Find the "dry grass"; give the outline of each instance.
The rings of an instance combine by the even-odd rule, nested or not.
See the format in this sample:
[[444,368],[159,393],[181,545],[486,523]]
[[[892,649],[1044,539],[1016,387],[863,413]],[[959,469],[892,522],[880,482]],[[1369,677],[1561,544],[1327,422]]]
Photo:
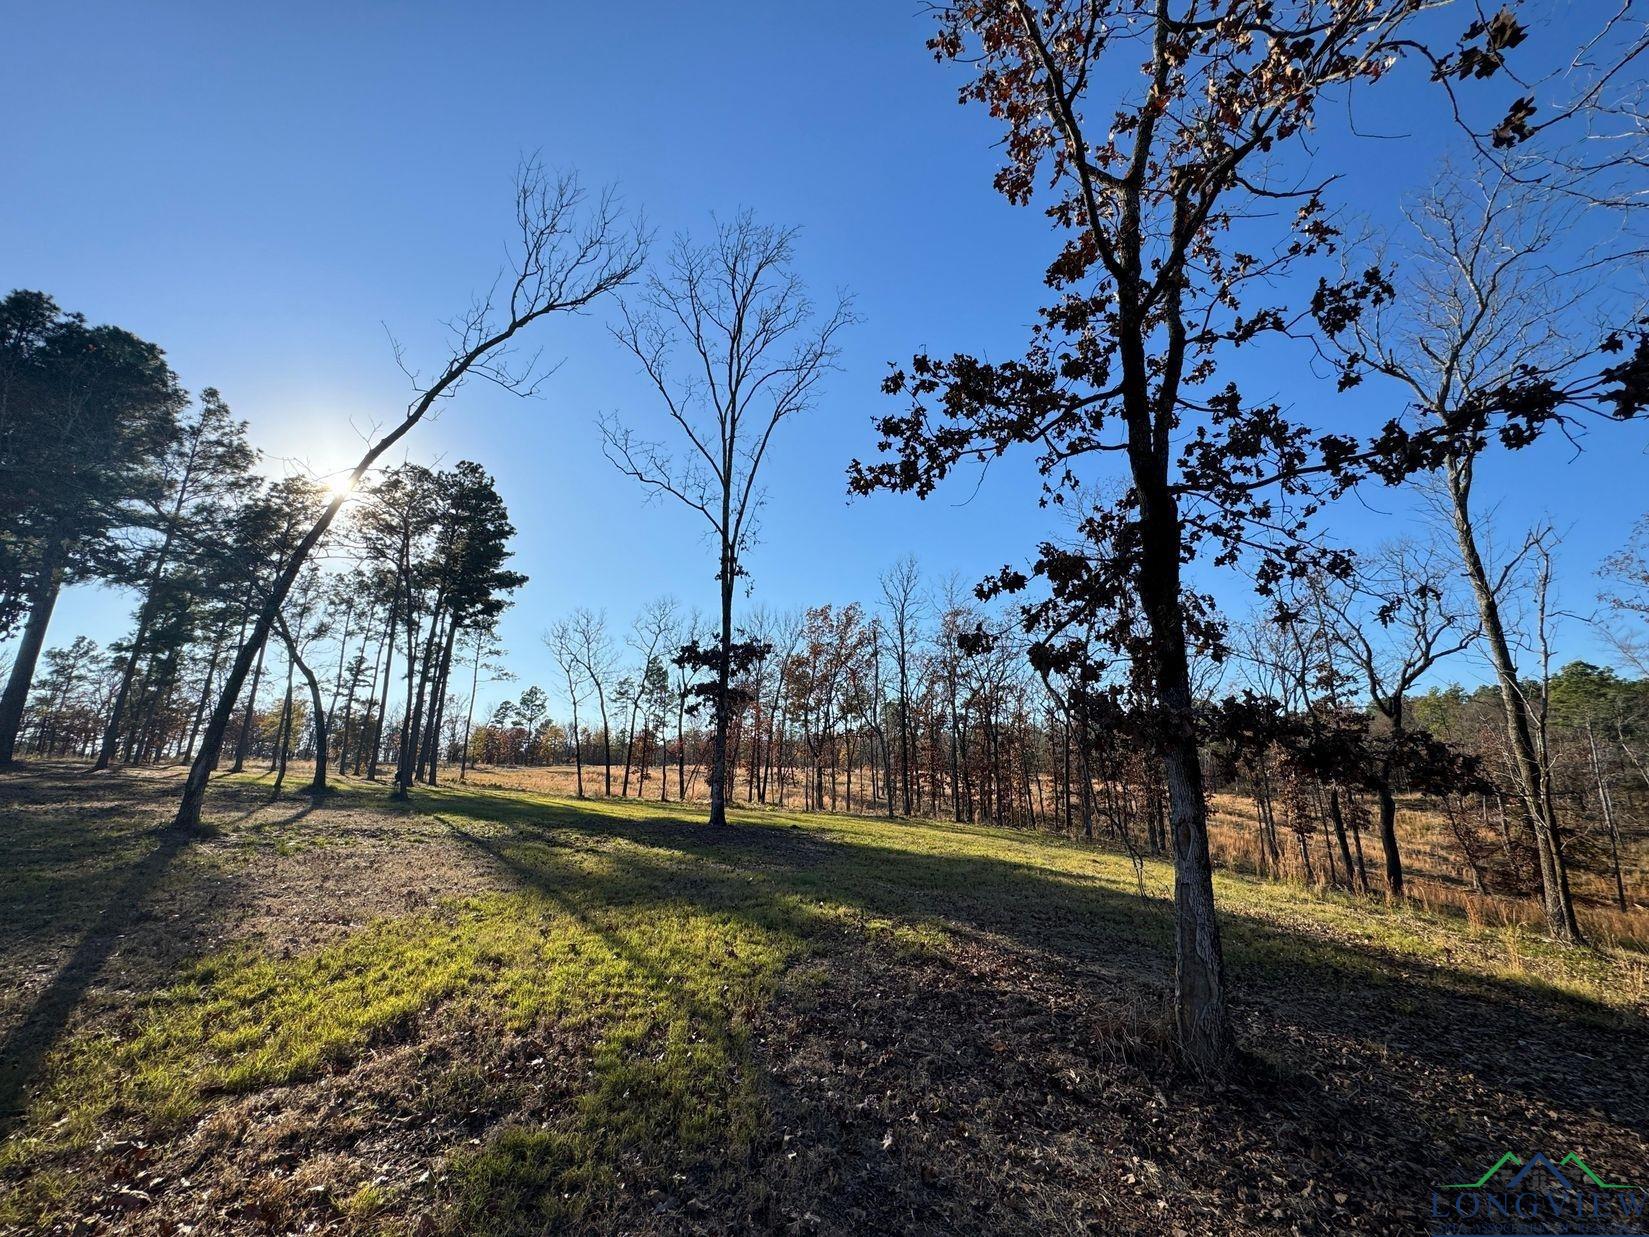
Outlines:
[[1620,1180],[1649,1178],[1649,1096],[1629,1085],[1649,1047],[1643,956],[1564,950],[1525,931],[1222,874],[1217,886],[1240,1033],[1251,1054],[1233,1081],[1213,1087],[1177,1069],[1163,1018],[1172,940],[1167,866],[1021,832],[927,823],[739,811],[733,830],[707,831],[694,810],[464,786],[417,791],[409,810],[386,804],[381,788],[351,782],[319,804],[251,782],[219,786],[211,800],[215,839],[164,849],[170,782],[50,768],[0,776],[0,821],[17,860],[0,905],[8,1045],[40,1048],[25,1081],[26,1113],[0,1151],[0,1229],[21,1232],[635,1233],[1415,1233],[1430,1189],[1514,1146],[1577,1148]]
[[[1421,909],[1457,918],[1473,927],[1538,929],[1545,919],[1536,898],[1479,893],[1472,889],[1471,875],[1441,815],[1412,800],[1400,803],[1396,821],[1409,899]],[[1612,877],[1577,864],[1570,870],[1579,919],[1588,939],[1605,948],[1649,949],[1649,877],[1641,854],[1632,854],[1623,865],[1629,908],[1623,911],[1614,904]],[[1246,796],[1223,794],[1213,796],[1210,847],[1217,864],[1246,873],[1262,871],[1254,805]],[[1284,879],[1306,885],[1305,867],[1292,834],[1282,831]],[[1378,835],[1366,830],[1361,841],[1371,884],[1379,888],[1382,859]],[[1324,852],[1324,836],[1312,838],[1313,886],[1322,891],[1331,857]]]

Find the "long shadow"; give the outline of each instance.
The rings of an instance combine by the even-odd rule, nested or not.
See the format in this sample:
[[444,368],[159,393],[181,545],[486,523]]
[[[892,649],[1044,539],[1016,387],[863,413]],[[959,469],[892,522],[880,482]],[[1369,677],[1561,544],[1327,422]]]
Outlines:
[[[644,977],[658,994],[709,1024],[717,1020],[720,1015],[707,1004],[672,983],[673,976],[659,964],[657,959],[642,952],[631,942],[597,920],[568,892],[564,882],[553,880],[544,869],[522,861],[510,853],[508,848],[495,841],[464,829],[436,814],[435,819],[446,825],[452,835],[506,869],[524,886],[530,886]],[[602,897],[603,906],[612,907],[625,905],[611,898]],[[646,895],[637,895],[638,903]]]
[[[1260,1177],[1304,1187],[1317,1171],[1350,1183],[1379,1181],[1380,1199],[1410,1232],[1437,1163],[1492,1161],[1496,1135],[1458,1124],[1461,1102],[1479,1103],[1508,1123],[1500,1137],[1514,1141],[1560,1139],[1584,1125],[1600,1140],[1594,1149],[1628,1172],[1633,1143],[1621,1133],[1643,1125],[1644,1099],[1618,1083],[1634,1075],[1649,1039],[1634,1027],[1582,1028],[1574,1018],[1602,1012],[1593,1002],[1559,1001],[1511,981],[1453,982],[1442,969],[1370,946],[1302,938],[1256,916],[1226,913],[1230,958],[1249,1036],[1266,1050],[1262,1072],[1232,1088],[1210,1092],[1174,1074],[1166,1059],[1138,1066],[1147,1098],[1153,1086],[1174,1086],[1187,1126],[1240,1127]],[[779,826],[718,833],[679,820],[596,818],[559,809],[500,825],[484,810],[487,827],[466,828],[444,810],[441,818],[456,837],[493,859],[519,882],[600,933],[603,912],[669,914],[673,902],[806,939],[850,939],[866,916],[941,925],[953,935],[1016,943],[1058,967],[1086,1012],[1159,997],[1166,988],[1171,908],[1110,883],[997,858],[924,854]],[[933,1053],[941,1040],[1003,1088],[1045,1088],[1044,1064],[1072,1043],[1075,1027],[1046,1039],[1046,1008],[1005,975],[969,971],[942,999],[922,990],[901,998],[939,1027],[927,1042],[899,1042],[893,1055]],[[856,1197],[876,1196],[886,1159],[857,1154],[844,1127],[840,1169]],[[603,937],[645,973],[663,1000],[684,996],[662,967],[608,932]],[[833,1080],[774,1099],[815,1113],[828,1108],[840,1079]],[[817,1029],[834,1045],[871,1034],[843,1015]],[[886,971],[860,979],[852,972],[840,982],[866,984],[871,1009],[889,981]],[[1048,1117],[1050,1137],[1085,1119],[1082,1109]],[[996,1066],[999,1036],[1020,1046],[1003,1067]],[[905,1076],[867,1076],[868,1095]],[[1342,1148],[1314,1170],[1312,1149]],[[1116,1097],[1140,1097],[1125,1073]],[[1612,1126],[1586,1125],[1594,1107]],[[581,865],[593,849],[601,856],[592,871]],[[1387,1056],[1387,1035],[1400,1054]]]
[[[538,892],[601,937],[660,994],[694,1017],[725,1024],[726,1012],[695,1004],[661,962],[605,923],[606,913],[638,908],[667,915],[676,903],[804,939],[857,932],[853,917],[887,917],[1015,945],[1069,972],[1065,978],[1090,991],[1111,983],[1124,998],[1159,995],[1167,979],[1172,911],[1163,899],[1141,899],[1123,881],[998,857],[919,852],[852,833],[835,834],[757,818],[725,832],[706,829],[691,808],[630,816],[609,803],[580,807],[503,795],[420,791],[411,811],[434,813],[461,842],[484,851],[526,889]],[[1649,1040],[1640,1027],[1581,1028],[1577,1020],[1606,1013],[1597,1003],[1555,997],[1532,984],[1488,977],[1456,980],[1446,969],[1371,945],[1301,937],[1258,915],[1225,911],[1234,988],[1255,1038],[1298,1031],[1288,1055],[1296,1068],[1353,1083],[1346,1091],[1304,1094],[1298,1080],[1283,1098],[1252,1092],[1205,1106],[1216,1124],[1234,1112],[1252,1128],[1308,1123],[1306,1142],[1327,1146],[1369,1120],[1362,1093],[1382,1087],[1377,1125],[1364,1144],[1399,1147],[1403,1188],[1419,1184],[1420,1163],[1452,1136],[1453,1097],[1412,1090],[1400,1062],[1378,1064],[1381,1035],[1395,1026],[1403,1053],[1455,1076],[1474,1075],[1507,1097],[1521,1093],[1567,1113],[1594,1106],[1641,1127],[1648,1096],[1618,1081],[1635,1077]],[[183,849],[185,838],[160,830],[125,835],[128,842],[152,836],[153,846],[111,885],[101,911],[51,985],[0,1048],[0,1124],[15,1118],[27,1088],[145,900]],[[942,1035],[966,1038],[977,1060],[994,1057],[983,1022],[945,1019]],[[995,978],[969,976],[962,985],[977,1010],[1014,994]],[[1342,1056],[1315,1040],[1325,1032],[1360,1046]],[[1285,1175],[1280,1142],[1265,1151]],[[1453,1151],[1482,1141],[1462,1134]],[[580,866],[598,848],[600,863]],[[957,836],[992,836],[961,828]],[[1534,1132],[1507,1129],[1508,1139]]]
[[[715,832],[684,817],[650,814],[641,820],[487,796],[466,810],[461,799],[441,803],[442,813],[472,817],[509,832],[485,848],[497,858],[513,846],[556,843],[557,832],[596,841],[620,839],[646,849],[610,848],[607,859],[631,879],[602,883],[602,897],[613,905],[654,900],[661,888],[714,909],[808,934],[830,921],[801,911],[810,900],[840,903],[872,916],[889,916],[993,935],[1035,952],[1084,979],[1124,984],[1158,1000],[1166,983],[1171,939],[1171,906],[1092,878],[998,858],[917,853],[860,839],[841,841],[774,822]],[[1262,917],[1225,909],[1227,955],[1240,1008],[1264,1021],[1307,1033],[1333,1032],[1378,1051],[1389,1045],[1446,1071],[1469,1071],[1493,1087],[1535,1095],[1560,1106],[1594,1106],[1641,1124],[1649,1113],[1649,1098],[1609,1080],[1634,1074],[1649,1044],[1649,1029],[1608,1006],[1525,979],[1461,973],[1369,944],[1290,934]],[[542,890],[565,877],[517,860],[509,868],[524,882]],[[1518,1044],[1518,1052],[1483,1051],[1492,1044]]]
[[[19,875],[0,903],[18,921],[26,910],[44,919],[23,925],[23,936],[35,940],[64,930],[66,917],[84,926],[69,957],[0,1042],[0,1131],[25,1114],[28,1090],[124,936],[147,915],[149,896],[197,836],[162,824],[146,831],[116,834],[80,827],[76,821],[53,820],[43,828],[31,829],[21,848],[27,851],[14,870]],[[26,771],[10,806],[33,805],[60,808],[69,790],[68,782],[81,772],[54,769]],[[121,787],[130,797],[109,806],[108,813],[126,815],[152,798],[170,800],[175,788],[127,782]],[[297,810],[258,825],[255,830],[293,824],[311,814],[318,804],[308,799]],[[219,827],[239,825],[272,805],[262,795],[250,810],[213,825]],[[146,837],[153,840],[147,851],[124,868],[127,852]],[[102,903],[88,923],[86,913],[72,914],[72,909],[93,901]],[[62,870],[78,862],[85,870],[69,875]]]
[[0,1044],[0,1129],[24,1114],[23,1098],[48,1054],[59,1041],[71,1017],[126,932],[139,916],[146,894],[155,887],[191,839],[184,831],[163,827],[155,831],[156,843],[111,891],[95,922],[85,932],[72,954],[28,1012]]

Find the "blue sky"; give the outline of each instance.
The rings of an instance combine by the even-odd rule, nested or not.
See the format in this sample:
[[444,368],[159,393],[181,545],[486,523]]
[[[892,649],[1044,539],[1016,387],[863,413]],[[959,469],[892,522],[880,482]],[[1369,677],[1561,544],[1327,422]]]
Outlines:
[[[11,11],[0,57],[0,156],[10,187],[0,198],[0,283],[45,289],[66,306],[159,342],[188,387],[218,386],[271,458],[326,472],[359,455],[359,430],[392,415],[407,399],[385,328],[428,368],[443,359],[442,322],[492,279],[509,235],[511,175],[524,152],[619,188],[663,238],[742,208],[801,229],[798,268],[821,296],[847,288],[862,318],[816,411],[791,426],[770,460],[762,543],[750,559],[757,600],[780,607],[874,597],[878,574],[908,550],[936,577],[955,570],[970,579],[1027,555],[1050,521],[1036,506],[1028,462],[996,467],[978,490],[961,480],[925,504],[898,496],[848,502],[842,473],[848,458],[869,453],[884,364],[924,347],[1010,355],[1024,340],[1051,240],[1037,213],[1011,208],[990,189],[996,131],[980,110],[956,105],[956,73],[933,64],[918,4],[844,0],[834,3],[633,4],[622,9],[566,4],[37,5]],[[518,527],[517,566],[532,578],[503,626],[521,680],[554,682],[538,633],[573,605],[605,607],[619,625],[661,591],[709,610],[715,593],[709,549],[680,513],[651,505],[601,458],[594,419],[609,410],[645,426],[655,407],[598,316],[550,325],[535,340],[564,364],[533,402],[475,383],[407,442],[415,460],[474,458],[493,471]],[[1481,484],[1510,529],[1547,515],[1565,532],[1562,589],[1571,609],[1592,609],[1597,565],[1645,510],[1643,430],[1601,429],[1578,458],[1558,444],[1487,463]],[[1389,136],[1358,149],[1344,195],[1381,227],[1402,194],[1424,185],[1451,136],[1437,113],[1389,92],[1388,112],[1358,121]],[[1334,513],[1335,533],[1362,545],[1413,528],[1412,504],[1389,492],[1373,492]],[[85,632],[105,641],[125,630],[129,599],[86,587],[64,598],[49,642]],[[1335,397],[1330,386],[1285,371],[1247,376],[1304,410]],[[1598,642],[1573,624],[1564,651],[1601,658]],[[1223,580],[1220,595],[1242,605],[1241,582]],[[1573,13],[1554,4],[1546,19],[1561,26]]]

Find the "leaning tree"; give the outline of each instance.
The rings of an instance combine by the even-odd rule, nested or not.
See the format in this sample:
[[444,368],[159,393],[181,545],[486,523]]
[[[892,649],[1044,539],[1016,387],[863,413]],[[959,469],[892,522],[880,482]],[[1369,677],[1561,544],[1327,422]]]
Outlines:
[[[1081,490],[1080,545],[1042,545],[1035,568],[1047,595],[1025,609],[1036,661],[1054,665],[1078,655],[1065,633],[1092,629],[1129,654],[1140,696],[1154,702],[1150,730],[1168,792],[1175,871],[1177,1036],[1185,1058],[1208,1071],[1225,1067],[1233,1049],[1208,847],[1208,810],[1198,755],[1191,650],[1221,648],[1222,630],[1210,601],[1186,588],[1184,564],[1203,553],[1224,564],[1252,555],[1262,590],[1308,567],[1345,570],[1342,556],[1313,556],[1305,532],[1318,504],[1370,472],[1396,481],[1436,456],[1435,439],[1403,416],[1369,439],[1310,430],[1223,379],[1233,350],[1264,347],[1307,320],[1298,266],[1335,244],[1314,127],[1332,122],[1322,105],[1383,83],[1437,26],[1424,7],[1405,0],[1305,0],[1208,5],[1197,0],[964,0],[941,11],[933,52],[971,67],[961,98],[984,104],[1007,131],[996,187],[1014,204],[1041,206],[1062,239],[1045,272],[1052,299],[1039,315],[1023,358],[1005,361],[920,355],[884,383],[909,408],[878,420],[882,460],[852,467],[852,488],[928,492],[962,461],[985,461],[1022,444],[1038,449],[1045,502],[1062,503]],[[1433,76],[1491,76],[1524,34],[1513,18],[1474,22],[1456,50],[1429,63]],[[1093,500],[1094,461],[1120,460],[1116,499]],[[1325,283],[1314,299],[1351,314],[1361,288]],[[987,593],[1025,589],[1027,575],[1008,568],[984,586]],[[1494,400],[1471,412],[1478,423],[1525,411]]]
[[[1649,247],[1618,219],[1635,214],[1580,196],[1578,179],[1566,173],[1555,188],[1539,178],[1544,161],[1526,157],[1518,163],[1447,174],[1405,211],[1407,225],[1364,272],[1356,307],[1327,301],[1325,341],[1335,349],[1343,387],[1369,380],[1407,402],[1426,423],[1449,430],[1443,448],[1425,474],[1471,592],[1502,707],[1513,786],[1534,838],[1548,931],[1558,939],[1579,940],[1580,930],[1569,888],[1559,801],[1547,779],[1537,719],[1517,659],[1518,635],[1502,600],[1522,560],[1540,539],[1531,535],[1518,553],[1496,563],[1477,483],[1481,463],[1497,448],[1525,446],[1553,425],[1578,443],[1589,421],[1632,418],[1642,409],[1641,388],[1649,374],[1649,353],[1625,331],[1598,342],[1595,322],[1643,320],[1636,275]],[[1483,414],[1491,409],[1507,413],[1497,433]],[[1598,226],[1606,210],[1612,223]]]
[[508,345],[534,322],[556,313],[578,313],[632,279],[644,260],[644,236],[626,226],[614,194],[605,193],[592,203],[574,175],[547,176],[537,163],[529,163],[517,180],[515,209],[519,233],[512,271],[452,323],[455,341],[451,355],[432,380],[422,385],[399,419],[375,439],[306,533],[295,543],[288,562],[265,595],[247,637],[228,672],[185,784],[175,823],[178,828],[197,828],[208,779],[215,768],[240,690],[308,556],[330,528],[349,495],[381,457],[415,427],[440,400],[453,397],[469,376],[480,375],[516,393],[531,393],[539,380],[533,364],[513,364]]

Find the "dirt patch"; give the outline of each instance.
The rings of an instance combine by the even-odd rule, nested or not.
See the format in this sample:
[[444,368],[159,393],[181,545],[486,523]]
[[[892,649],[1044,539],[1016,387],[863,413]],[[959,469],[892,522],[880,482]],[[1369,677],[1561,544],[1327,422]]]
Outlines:
[[952,1233],[1424,1233],[1431,1190],[1464,1166],[1491,1163],[1506,1148],[1585,1148],[1628,1181],[1649,1177],[1643,1092],[1609,1081],[1630,1077],[1649,1042],[1640,1031],[1599,1034],[1583,1045],[1556,1045],[1534,1024],[1517,1049],[1492,1036],[1472,1002],[1440,1002],[1411,1019],[1377,999],[1248,990],[1241,1039],[1253,1049],[1237,1082],[1213,1087],[1176,1069],[1167,1050],[1166,991],[1157,985],[1123,990],[1103,971],[1054,967],[1003,942],[958,941],[948,956],[918,956],[869,943],[798,978],[777,1010],[762,1052],[776,1091],[774,1137],[761,1150],[759,1198],[739,1200],[752,1231]]

